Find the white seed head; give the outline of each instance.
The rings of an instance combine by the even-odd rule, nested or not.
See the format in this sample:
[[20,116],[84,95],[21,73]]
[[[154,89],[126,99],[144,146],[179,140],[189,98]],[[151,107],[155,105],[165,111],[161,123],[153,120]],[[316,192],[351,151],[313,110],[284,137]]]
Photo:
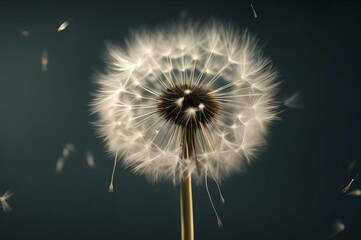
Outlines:
[[[91,105],[92,109],[98,116],[96,124],[98,134],[106,140],[108,152],[121,158],[124,167],[128,167],[138,174],[143,174],[151,181],[167,180],[177,184],[185,170],[189,172],[200,182],[205,175],[205,168],[218,181],[243,168],[264,146],[270,123],[277,119],[278,104],[274,101],[278,86],[277,75],[269,58],[263,57],[256,40],[247,31],[239,32],[227,24],[213,22],[206,24],[180,23],[153,31],[143,30],[132,34],[126,42],[126,47],[122,49],[113,45],[108,45],[107,59],[108,69],[95,77],[99,86]],[[197,159],[183,159],[182,150],[184,148],[182,135],[189,125],[193,125]]]

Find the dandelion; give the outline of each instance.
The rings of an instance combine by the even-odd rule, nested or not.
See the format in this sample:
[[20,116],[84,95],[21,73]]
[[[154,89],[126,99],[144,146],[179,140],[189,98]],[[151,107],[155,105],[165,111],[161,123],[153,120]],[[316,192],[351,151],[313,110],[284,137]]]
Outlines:
[[7,200],[14,194],[12,192],[8,191],[7,190],[3,196],[0,196],[0,201],[4,212],[8,212],[12,210],[12,209],[8,203],[7,204]]
[[[145,175],[150,182],[167,181],[180,185],[181,195],[182,239],[193,239],[192,192],[191,177],[199,183],[205,181],[208,192],[207,178],[211,178],[218,184],[232,173],[242,170],[247,163],[251,162],[264,145],[269,126],[276,118],[278,104],[274,100],[277,89],[277,73],[272,66],[270,59],[262,56],[256,40],[247,31],[239,32],[232,27],[221,23],[213,22],[204,26],[196,24],[177,24],[154,31],[141,31],[133,33],[123,48],[108,44],[107,59],[108,67],[106,71],[97,75],[96,81],[99,86],[91,105],[93,112],[98,114],[96,125],[98,134],[105,139],[108,151],[115,156],[113,171],[109,190],[113,191],[114,172],[118,161],[122,159],[122,164],[136,173]],[[222,224],[216,212],[218,224]]]

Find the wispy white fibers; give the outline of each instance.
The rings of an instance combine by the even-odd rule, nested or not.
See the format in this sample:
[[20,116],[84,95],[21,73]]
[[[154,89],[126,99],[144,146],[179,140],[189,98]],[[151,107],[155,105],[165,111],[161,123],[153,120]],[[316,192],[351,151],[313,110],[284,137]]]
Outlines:
[[[130,167],[135,173],[143,174],[151,181],[169,180],[175,184],[179,182],[183,172],[188,171],[198,180],[202,181],[206,173],[218,181],[232,173],[243,169],[245,164],[250,162],[263,147],[270,124],[276,119],[277,105],[274,97],[277,91],[277,73],[272,66],[271,60],[263,56],[256,39],[246,31],[240,32],[229,25],[214,21],[207,24],[181,23],[154,30],[141,30],[133,33],[122,47],[108,44],[106,57],[107,69],[95,77],[98,87],[91,105],[93,112],[98,114],[96,124],[99,135],[105,139],[109,152],[117,156],[125,167]],[[184,126],[196,122],[197,128],[194,132],[196,160],[187,162],[182,156],[182,138]],[[200,102],[193,106],[194,102],[185,102],[189,94]],[[173,91],[180,95],[175,100],[165,97]],[[211,101],[202,102],[202,98],[207,100],[208,95]],[[213,118],[204,120],[208,115]],[[181,115],[182,123],[178,122]]]
[[8,191],[7,190],[3,196],[0,196],[0,202],[2,206],[3,211],[8,212],[12,210],[12,209],[8,203],[7,201],[13,194],[12,192]]
[[284,99],[284,105],[289,108],[295,108],[293,109],[301,108],[303,107],[302,100],[302,96],[301,92],[296,92],[294,93],[288,97]]
[[333,233],[328,237],[332,238],[339,234],[340,233],[345,230],[345,224],[338,219],[337,218],[334,222],[334,229]]
[[356,189],[352,191],[346,194],[352,196],[357,196],[357,197],[361,196],[361,190],[360,189]]

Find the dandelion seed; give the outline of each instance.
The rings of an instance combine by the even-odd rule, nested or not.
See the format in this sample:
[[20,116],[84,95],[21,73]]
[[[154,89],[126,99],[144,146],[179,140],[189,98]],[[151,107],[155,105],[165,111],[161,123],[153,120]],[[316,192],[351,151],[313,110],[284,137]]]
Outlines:
[[46,72],[48,67],[48,54],[46,50],[43,50],[41,58],[41,68],[43,72]]
[[224,204],[225,202],[225,200],[222,193],[221,188],[218,182],[214,177],[212,173],[213,172],[210,172],[213,179],[217,187],[219,194],[221,204]]
[[95,163],[94,159],[93,154],[91,151],[87,151],[86,154],[86,160],[89,167],[93,168],[95,167]]
[[68,143],[64,145],[62,152],[62,156],[59,157],[56,164],[56,171],[57,173],[61,173],[64,167],[66,160],[71,152],[75,152],[75,150],[76,150],[74,145],[70,143]]
[[24,37],[29,37],[30,36],[30,32],[26,30],[19,30],[20,34]]
[[[242,169],[253,159],[266,143],[269,125],[277,119],[278,105],[275,100],[275,96],[278,91],[277,72],[272,66],[271,61],[263,56],[258,48],[257,41],[246,31],[241,33],[225,24],[214,22],[206,25],[187,23],[181,23],[155,31],[145,31],[135,32],[127,41],[126,50],[113,45],[108,45],[108,70],[96,77],[99,87],[91,104],[92,112],[99,114],[96,123],[98,135],[105,139],[108,151],[115,156],[109,191],[113,191],[113,178],[118,159],[127,168],[132,169],[135,173],[145,175],[151,182],[166,181],[181,185],[181,215],[192,212],[191,178],[200,183],[211,177],[218,183],[231,174]],[[186,219],[184,234],[192,234],[191,213]]]
[[360,189],[356,189],[348,193],[347,194],[347,195],[352,196],[361,196],[361,190]]
[[66,21],[62,23],[59,27],[57,31],[58,32],[62,31],[66,29],[68,27],[69,23],[70,22]]
[[251,7],[253,12],[254,18],[257,18],[257,14],[252,4],[251,3]]
[[301,102],[302,100],[302,94],[299,92],[295,92],[290,96],[285,99],[283,103],[286,107],[297,109],[298,108],[302,108],[303,106]]
[[352,178],[348,185],[344,188],[343,188],[341,192],[344,193],[348,192],[349,189],[354,181],[358,176],[360,174],[357,174],[355,178]]
[[[210,192],[208,186],[208,182],[207,173],[206,171],[205,178],[205,185],[208,196],[210,202],[217,219],[217,221],[218,227],[222,227],[223,225],[223,224],[214,205]],[[221,202],[223,199],[222,205],[224,202],[224,200],[222,195],[220,192],[221,198]],[[218,188],[218,184],[217,182],[217,186]]]
[[108,192],[113,192],[114,190],[114,184],[113,186],[114,176],[115,172],[117,163],[119,159],[118,158],[118,150],[115,155],[114,163],[112,172],[110,184],[108,188]]
[[8,212],[12,210],[12,208],[10,206],[7,202],[7,201],[13,194],[12,192],[8,191],[6,191],[4,195],[0,197],[0,201],[4,212]]
[[[199,177],[195,170],[195,160],[184,165],[184,159],[178,157],[183,150],[179,147],[182,143],[181,137],[188,125],[192,126],[197,147],[197,158],[201,165],[208,167],[218,182],[234,171],[238,171],[247,156],[252,158],[264,144],[269,124],[276,119],[277,107],[274,97],[277,92],[277,73],[271,66],[271,62],[263,57],[257,49],[256,40],[246,32],[242,33],[218,23],[212,23],[205,27],[189,24],[175,26],[157,31],[153,33],[145,31],[133,34],[128,50],[124,51],[113,45],[108,46],[109,68],[113,70],[97,76],[99,88],[92,103],[92,110],[98,113],[97,129],[99,134],[106,139],[108,150],[114,154],[118,151],[125,167],[131,167],[135,172],[146,175],[150,181],[167,180],[172,181],[175,174],[178,184],[183,173],[187,171],[199,180],[203,179],[205,171],[204,167]],[[213,75],[204,74],[206,69],[212,69]],[[143,152],[148,158],[141,158],[138,152]],[[194,54],[198,55],[197,59],[191,58]],[[205,153],[210,153],[207,158],[203,157]],[[150,148],[144,147],[150,141]],[[152,134],[158,132],[154,139]],[[181,70],[187,65],[186,71]],[[164,150],[167,155],[161,155]],[[224,137],[221,133],[228,133]]]
[[330,238],[333,238],[334,237],[343,231],[344,231],[345,227],[345,225],[339,220],[335,220],[334,223],[334,231],[330,236]]
[[62,152],[64,157],[68,157],[70,152],[75,152],[75,148],[73,144],[69,143],[65,144],[63,148],[63,152]]
[[58,173],[62,172],[66,159],[66,157],[62,157],[64,156],[60,157],[59,157],[56,164],[56,172]]

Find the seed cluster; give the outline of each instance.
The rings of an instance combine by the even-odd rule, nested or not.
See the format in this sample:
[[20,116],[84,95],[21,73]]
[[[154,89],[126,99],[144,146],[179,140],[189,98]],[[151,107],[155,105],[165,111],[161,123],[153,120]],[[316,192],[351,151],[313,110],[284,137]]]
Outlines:
[[220,104],[212,93],[207,89],[201,86],[191,85],[183,84],[185,85],[176,86],[169,88],[162,92],[157,107],[159,115],[165,119],[183,127],[192,127],[196,129],[200,128],[202,123],[203,127],[214,121],[220,110]]

